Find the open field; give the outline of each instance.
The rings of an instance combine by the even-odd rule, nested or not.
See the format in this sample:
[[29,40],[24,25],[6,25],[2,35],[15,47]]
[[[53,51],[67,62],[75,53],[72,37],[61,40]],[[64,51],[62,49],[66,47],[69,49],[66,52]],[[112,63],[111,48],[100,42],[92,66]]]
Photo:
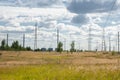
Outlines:
[[10,52],[5,51],[1,51],[2,55],[0,57],[0,80],[120,80],[120,55],[116,55],[112,56],[111,54],[103,54],[99,52],[97,53],[89,52],[85,52],[70,54],[64,53],[60,54],[55,52],[26,52],[8,51]]

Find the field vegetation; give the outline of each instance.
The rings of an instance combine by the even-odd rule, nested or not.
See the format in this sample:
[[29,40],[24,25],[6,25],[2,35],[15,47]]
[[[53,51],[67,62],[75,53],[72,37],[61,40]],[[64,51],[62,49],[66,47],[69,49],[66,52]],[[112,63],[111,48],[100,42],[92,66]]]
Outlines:
[[101,52],[74,52],[71,54],[72,53],[62,52],[61,54],[54,52],[42,52],[24,51],[1,51],[0,60],[0,80],[120,80],[120,55],[117,54],[113,55],[111,54],[113,53],[104,54]]

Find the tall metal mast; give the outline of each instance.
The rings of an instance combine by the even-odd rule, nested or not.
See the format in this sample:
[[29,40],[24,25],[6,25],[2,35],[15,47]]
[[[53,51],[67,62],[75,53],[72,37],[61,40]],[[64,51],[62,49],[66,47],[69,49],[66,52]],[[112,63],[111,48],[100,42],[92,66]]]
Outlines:
[[25,34],[23,34],[23,48],[25,48]]
[[66,39],[64,39],[64,49],[66,52]]
[[57,27],[57,45],[58,47],[59,39],[59,29]]
[[7,33],[7,41],[6,42],[8,48],[8,39],[9,35]]
[[89,26],[89,33],[88,37],[89,35],[88,40],[88,51],[91,51],[91,26]]
[[37,49],[37,31],[38,23],[36,21],[35,28],[35,35],[34,46],[34,50]]
[[106,51],[106,47],[105,36],[105,29],[103,28],[102,41],[102,51]]
[[118,53],[120,53],[119,44],[119,37],[120,35],[118,31]]
[[111,36],[109,36],[109,53],[111,50]]

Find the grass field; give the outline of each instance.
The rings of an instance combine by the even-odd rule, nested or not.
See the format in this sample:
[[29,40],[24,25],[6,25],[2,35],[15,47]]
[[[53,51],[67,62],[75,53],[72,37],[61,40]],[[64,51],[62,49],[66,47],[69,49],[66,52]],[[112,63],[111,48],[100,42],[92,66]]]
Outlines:
[[8,51],[10,52],[5,51],[1,51],[2,55],[0,57],[0,80],[120,80],[120,55],[116,55],[112,56],[111,54],[103,54],[99,52],[98,53],[86,52],[70,54],[64,53],[61,54],[53,52],[49,53],[50,52],[26,52]]

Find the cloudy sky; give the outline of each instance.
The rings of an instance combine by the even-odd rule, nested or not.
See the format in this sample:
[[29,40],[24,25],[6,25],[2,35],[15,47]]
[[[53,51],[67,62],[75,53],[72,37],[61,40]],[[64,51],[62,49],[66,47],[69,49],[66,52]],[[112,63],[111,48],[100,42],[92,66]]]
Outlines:
[[98,46],[100,51],[101,49],[102,37],[102,33],[103,27],[105,30],[105,38],[107,47],[109,47],[108,43],[109,39],[109,35],[111,37],[112,47],[112,48],[115,47],[116,49],[117,32],[119,31],[120,23],[119,18],[120,20],[120,6],[120,0],[0,0],[0,40],[5,39],[6,39],[6,35],[8,32],[9,36],[9,44],[10,46],[13,40],[18,40],[22,46],[22,38],[24,33],[26,36],[26,46],[31,46],[33,49],[34,45],[34,31],[36,23],[38,24],[38,48],[46,47],[47,48],[51,47],[55,48],[56,46],[56,33],[57,27],[60,31],[60,41],[61,41],[65,44],[64,48],[69,50],[71,41],[75,41],[76,47],[78,49],[87,49],[88,47],[88,39],[89,27],[91,27],[91,41],[92,49],[95,50]]

